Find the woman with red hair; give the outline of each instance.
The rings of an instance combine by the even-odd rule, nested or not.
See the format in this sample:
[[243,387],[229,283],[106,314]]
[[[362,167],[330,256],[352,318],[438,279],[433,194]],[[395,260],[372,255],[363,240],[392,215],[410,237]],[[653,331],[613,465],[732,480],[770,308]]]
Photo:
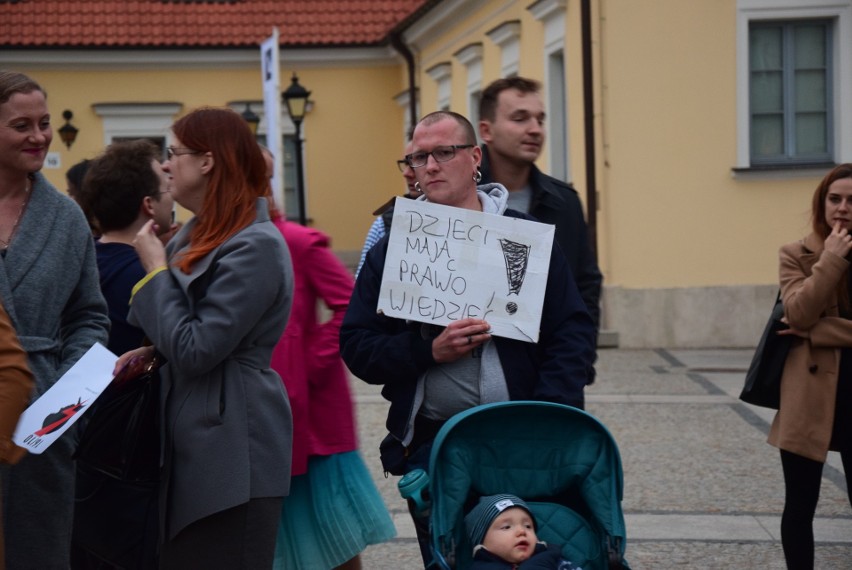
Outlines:
[[166,363],[161,367],[162,468],[160,485],[161,527],[160,568],[271,568],[282,499],[289,491],[292,426],[291,410],[280,378],[270,367],[272,352],[285,327],[292,302],[293,278],[288,249],[279,231],[270,221],[264,158],[244,119],[229,109],[201,108],[178,120],[172,127],[174,136],[163,168],[170,176],[172,198],[195,215],[163,249],[151,220],[137,235],[134,244],[147,274],[135,287],[127,321],[142,328],[154,346],[123,354],[116,366],[145,366],[157,353]]

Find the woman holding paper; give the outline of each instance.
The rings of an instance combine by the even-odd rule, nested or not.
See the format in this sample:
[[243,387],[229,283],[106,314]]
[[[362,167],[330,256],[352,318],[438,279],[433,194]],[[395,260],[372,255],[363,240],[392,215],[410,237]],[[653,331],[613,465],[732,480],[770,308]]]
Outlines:
[[[144,225],[133,241],[147,275],[135,286],[128,321],[142,328],[167,363],[160,368],[163,439],[163,463],[160,492],[161,530],[160,568],[271,568],[282,499],[288,493],[292,434],[291,410],[280,378],[270,367],[272,352],[285,327],[292,300],[293,276],[286,242],[270,220],[264,158],[244,119],[229,109],[201,108],[178,120],[172,127],[173,136],[163,168],[171,178],[172,198],[195,215],[163,249],[153,220]],[[120,357],[117,370],[135,356],[153,357],[153,349],[138,349]]]
[[[16,72],[0,71],[0,258],[0,297],[28,359],[35,381],[34,399],[46,391],[96,342],[106,343],[109,324],[106,305],[100,291],[93,241],[88,223],[77,204],[56,190],[40,173],[53,135],[45,91],[31,78]],[[1,467],[6,519],[5,530],[7,563],[12,568],[64,569],[68,567],[74,492],[73,435],[66,433],[41,454],[28,455],[11,471]]]
[[778,334],[796,334],[782,374],[779,410],[774,419],[768,439],[769,443],[779,448],[786,487],[785,504],[781,524],[782,543],[788,568],[800,570],[814,567],[813,521],[819,496],[823,467],[829,449],[840,453],[852,502],[852,333],[852,284],[849,259],[852,245],[852,164],[842,164],[830,171],[818,185],[812,199],[812,232],[802,240],[785,245],[780,249],[780,285],[786,320],[790,328]]

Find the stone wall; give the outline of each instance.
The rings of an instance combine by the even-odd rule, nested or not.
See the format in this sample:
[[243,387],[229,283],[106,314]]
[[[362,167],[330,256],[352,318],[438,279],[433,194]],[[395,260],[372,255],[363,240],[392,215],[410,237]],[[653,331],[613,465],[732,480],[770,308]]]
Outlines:
[[778,289],[778,285],[752,285],[694,288],[629,289],[618,287],[605,287],[602,309],[603,329],[617,332],[618,346],[622,348],[741,348],[754,347],[758,341],[768,318]]

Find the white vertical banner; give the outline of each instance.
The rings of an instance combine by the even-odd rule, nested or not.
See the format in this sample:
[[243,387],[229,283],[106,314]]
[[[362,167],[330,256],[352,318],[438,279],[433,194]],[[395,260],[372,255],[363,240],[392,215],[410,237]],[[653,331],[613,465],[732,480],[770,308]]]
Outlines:
[[266,144],[274,158],[274,172],[272,182],[272,191],[276,206],[283,216],[285,211],[283,184],[283,154],[281,126],[281,101],[280,78],[279,45],[279,33],[278,28],[274,26],[272,35],[261,44],[261,56],[264,102],[264,111],[266,123]]

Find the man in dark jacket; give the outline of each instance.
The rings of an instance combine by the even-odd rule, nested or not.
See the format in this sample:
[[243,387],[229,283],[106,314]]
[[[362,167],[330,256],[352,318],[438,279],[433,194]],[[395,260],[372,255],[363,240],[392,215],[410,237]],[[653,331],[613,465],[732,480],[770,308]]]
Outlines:
[[571,185],[542,173],[535,165],[545,142],[544,118],[546,113],[540,95],[540,82],[519,77],[495,80],[483,91],[480,102],[479,134],[482,141],[482,183],[497,182],[509,189],[509,208],[529,214],[539,221],[555,225],[555,239],[566,258],[573,274],[580,294],[598,329],[600,325],[600,301],[602,277],[590,245],[588,231],[581,204],[576,191]]

